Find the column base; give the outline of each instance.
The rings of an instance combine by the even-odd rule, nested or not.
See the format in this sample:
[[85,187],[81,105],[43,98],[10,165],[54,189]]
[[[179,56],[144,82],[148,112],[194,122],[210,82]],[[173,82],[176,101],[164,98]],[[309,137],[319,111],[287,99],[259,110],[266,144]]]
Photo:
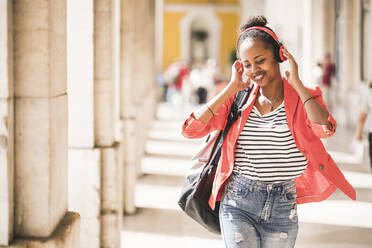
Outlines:
[[5,248],[68,248],[76,248],[80,247],[80,214],[73,212],[67,212],[66,214],[53,233],[50,237],[46,238],[15,238],[9,246],[2,246]]

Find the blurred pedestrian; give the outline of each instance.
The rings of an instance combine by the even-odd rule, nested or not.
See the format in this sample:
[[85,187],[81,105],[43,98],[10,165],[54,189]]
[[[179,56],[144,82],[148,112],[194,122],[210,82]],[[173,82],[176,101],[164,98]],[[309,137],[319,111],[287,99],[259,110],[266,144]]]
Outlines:
[[322,69],[322,73],[320,79],[320,86],[322,90],[323,94],[323,98],[325,103],[330,111],[331,112],[333,105],[333,98],[334,92],[332,92],[334,88],[333,81],[335,73],[335,66],[329,53],[327,53],[324,58],[322,62],[318,64],[321,68]]
[[[242,110],[241,114],[231,128],[223,145],[209,202],[211,209],[218,207],[222,235],[227,248],[243,247],[248,248],[264,247],[287,248],[294,247],[298,230],[297,204],[325,200],[338,188],[351,198],[355,200],[355,191],[345,178],[322,144],[320,138],[332,136],[336,129],[336,123],[323,103],[320,89],[305,88],[299,77],[297,64],[294,58],[281,44],[273,31],[267,25],[265,16],[254,16],[240,27],[237,45],[238,60],[232,65],[232,77],[228,84],[220,93],[191,115],[184,123],[182,130],[183,135],[188,138],[200,138],[215,130],[223,130],[231,106],[237,93],[249,87],[252,81],[252,91]],[[282,78],[279,63],[288,59],[291,70],[285,72],[286,77]]]
[[202,104],[206,103],[213,90],[215,78],[216,78],[216,74],[218,70],[218,66],[216,60],[214,59],[208,59],[205,64],[201,65],[202,64],[196,64],[192,70],[190,74],[190,79],[192,86],[193,86],[197,101],[196,100],[197,104]]
[[371,172],[372,170],[372,113],[371,115],[372,107],[372,81],[371,81],[368,88],[368,91],[364,92],[363,91],[361,109],[356,127],[356,140],[358,141],[362,141],[363,139],[363,129],[366,122],[368,123],[367,132],[368,132],[369,150],[369,154],[371,166]]
[[201,104],[206,102],[207,94],[207,89],[206,89],[203,75],[201,66],[199,65],[194,65],[193,68],[190,73],[190,81],[193,94],[195,97],[195,101],[192,102],[196,104]]
[[189,74],[189,70],[188,66],[184,62],[180,60],[176,60],[176,61],[169,65],[165,71],[163,76],[164,84],[164,90],[163,92],[165,101],[171,102],[172,103],[176,105],[180,105],[182,101],[182,88],[184,83],[188,78]]

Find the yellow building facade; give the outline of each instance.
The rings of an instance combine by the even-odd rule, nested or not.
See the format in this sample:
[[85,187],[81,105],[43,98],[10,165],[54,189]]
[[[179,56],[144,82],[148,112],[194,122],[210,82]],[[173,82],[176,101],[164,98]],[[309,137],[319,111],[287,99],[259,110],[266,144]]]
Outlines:
[[162,68],[164,69],[174,61],[181,60],[193,66],[201,64],[210,58],[216,59],[223,73],[227,71],[231,64],[231,58],[235,51],[237,31],[240,21],[240,5],[239,0],[164,0],[163,19],[163,35]]

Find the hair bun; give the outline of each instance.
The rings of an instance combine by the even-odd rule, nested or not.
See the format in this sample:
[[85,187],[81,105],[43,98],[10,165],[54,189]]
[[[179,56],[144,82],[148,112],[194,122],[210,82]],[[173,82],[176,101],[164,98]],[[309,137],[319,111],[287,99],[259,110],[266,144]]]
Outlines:
[[244,24],[240,25],[239,30],[239,32],[243,32],[244,31],[248,28],[254,26],[266,26],[267,22],[267,20],[265,16],[261,15],[256,15],[258,16],[251,16]]

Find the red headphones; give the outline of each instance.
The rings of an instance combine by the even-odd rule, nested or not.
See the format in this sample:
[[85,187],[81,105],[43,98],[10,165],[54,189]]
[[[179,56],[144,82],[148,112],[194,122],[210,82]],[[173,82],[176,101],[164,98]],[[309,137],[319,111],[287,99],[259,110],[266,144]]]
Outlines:
[[257,30],[261,30],[270,35],[278,45],[278,51],[274,53],[274,54],[276,58],[280,63],[285,61],[288,58],[284,57],[283,52],[284,46],[279,42],[278,38],[275,33],[271,30],[265,27],[261,26],[253,26],[246,29],[242,32],[239,35],[237,41],[239,41],[241,35],[247,31],[256,29]]

